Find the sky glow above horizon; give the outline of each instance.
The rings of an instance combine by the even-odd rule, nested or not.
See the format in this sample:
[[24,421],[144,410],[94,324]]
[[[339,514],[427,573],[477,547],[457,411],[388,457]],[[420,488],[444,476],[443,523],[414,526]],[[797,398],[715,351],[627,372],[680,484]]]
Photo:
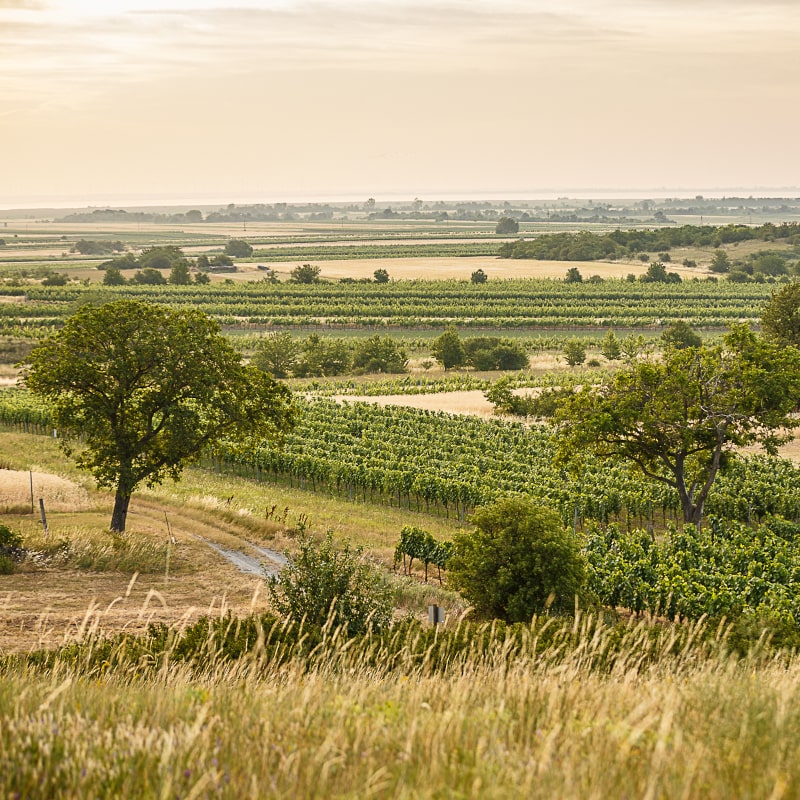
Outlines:
[[800,186],[800,163],[794,146],[800,121],[800,4],[794,0],[565,0],[393,0],[236,0],[234,8],[215,0],[0,0],[0,150],[3,160],[0,206],[72,202],[163,201],[173,197],[238,201],[393,195],[432,199],[454,195],[534,195],[545,190],[628,190]]

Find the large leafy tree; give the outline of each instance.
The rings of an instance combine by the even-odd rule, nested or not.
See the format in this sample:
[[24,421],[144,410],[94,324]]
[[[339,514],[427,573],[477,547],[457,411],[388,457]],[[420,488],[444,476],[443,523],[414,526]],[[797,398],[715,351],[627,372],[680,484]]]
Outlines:
[[131,493],[143,482],[153,486],[168,476],[178,479],[183,466],[222,438],[240,442],[277,437],[290,427],[294,413],[289,390],[258,369],[242,365],[238,352],[221,336],[217,324],[196,310],[173,310],[139,301],[121,300],[98,307],[86,307],[78,311],[61,330],[45,339],[31,352],[24,379],[30,389],[49,401],[55,422],[66,437],[65,447],[70,454],[74,447],[77,465],[92,472],[99,485],[116,489],[110,530],[124,532]]
[[586,386],[563,401],[557,413],[559,453],[564,461],[571,461],[584,452],[592,452],[603,458],[623,459],[633,463],[647,476],[674,488],[679,496],[685,522],[699,523],[712,485],[733,448],[759,442],[771,453],[800,422],[791,416],[800,392],[800,353],[756,336],[747,326],[736,326],[726,338],[724,346],[668,349],[661,361],[642,361],[620,371],[600,385]]
[[774,293],[764,309],[761,320],[763,332],[770,338],[782,344],[800,347],[800,283],[792,283]]

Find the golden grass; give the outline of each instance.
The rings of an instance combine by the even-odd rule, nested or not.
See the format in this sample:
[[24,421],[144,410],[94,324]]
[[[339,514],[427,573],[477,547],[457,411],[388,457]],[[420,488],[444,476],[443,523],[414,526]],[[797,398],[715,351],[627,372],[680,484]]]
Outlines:
[[[542,261],[523,259],[503,259],[491,256],[471,257],[421,257],[382,259],[322,260],[314,263],[321,268],[321,277],[336,279],[344,277],[371,278],[376,269],[386,269],[393,279],[468,279],[474,270],[483,269],[489,279],[514,278],[564,278],[570,267],[577,267],[585,279],[595,274],[605,278],[625,278],[628,274],[643,275],[648,266],[639,261],[604,262]],[[671,263],[668,270],[678,272],[683,278],[704,277],[707,273],[701,269],[687,269]],[[263,261],[262,263],[274,269],[278,274],[288,273],[297,265],[292,263]],[[239,280],[254,279],[248,272],[240,272],[229,276]]]
[[467,656],[436,672],[423,664],[395,669],[350,658],[344,643],[333,641],[311,667],[302,661],[280,665],[248,661],[212,666],[199,672],[174,664],[149,677],[140,677],[135,664],[110,675],[61,660],[47,673],[11,663],[4,666],[0,692],[0,758],[8,767],[0,772],[0,792],[7,797],[85,797],[358,798],[710,798],[793,798],[800,783],[800,669],[797,661],[786,663],[697,658],[692,649],[643,665],[632,648],[605,671],[592,666],[592,658],[608,645],[603,635],[577,624],[574,650],[513,657],[500,645],[485,658]]
[[38,502],[40,498],[44,500],[46,512],[73,511],[88,510],[94,506],[87,490],[71,480],[36,470],[31,472],[18,470],[0,469],[0,513],[16,512],[20,513],[31,512],[31,480],[32,478],[34,507],[37,514],[39,506]]

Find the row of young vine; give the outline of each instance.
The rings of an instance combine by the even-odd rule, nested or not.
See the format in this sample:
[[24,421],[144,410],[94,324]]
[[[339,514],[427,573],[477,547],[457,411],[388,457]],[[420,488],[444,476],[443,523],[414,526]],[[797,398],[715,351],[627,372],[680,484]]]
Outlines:
[[766,285],[685,281],[681,284],[645,284],[611,280],[596,284],[572,284],[550,280],[493,280],[478,286],[466,281],[398,281],[387,284],[359,284],[325,283],[306,285],[257,283],[244,285],[213,284],[208,286],[126,286],[4,287],[3,294],[23,297],[25,302],[0,304],[0,334],[11,325],[52,326],[74,312],[76,305],[90,300],[134,297],[168,305],[189,306],[203,311],[223,325],[343,326],[442,326],[451,321],[469,327],[544,328],[600,326],[635,327],[669,324],[681,318],[697,326],[724,326],[741,319],[756,320],[773,287]]
[[707,529],[700,533],[693,524],[679,528],[671,526],[661,540],[656,540],[643,531],[626,532],[616,525],[591,525],[586,533],[584,548],[588,563],[589,588],[604,605],[665,616],[697,619],[704,615],[719,618],[751,617],[758,626],[769,624],[772,630],[791,629],[800,623],[800,526],[778,518],[767,518],[758,526],[747,526],[739,522],[711,517]]
[[[551,433],[549,428],[393,406],[315,400],[303,402],[298,424],[281,450],[266,444],[246,454],[231,446],[205,464],[263,481],[278,482],[361,501],[389,504],[464,519],[472,509],[506,493],[526,493],[560,512],[565,523],[581,525],[586,518],[638,527],[661,526],[679,518],[678,498],[667,486],[642,479],[623,464],[587,459],[582,473],[576,476],[554,466]],[[745,456],[735,460],[717,482],[707,505],[708,513],[752,523],[770,515],[779,515],[791,520],[800,519],[800,470],[787,460],[763,456]],[[52,433],[46,409],[23,390],[0,391],[0,423],[32,432]]]

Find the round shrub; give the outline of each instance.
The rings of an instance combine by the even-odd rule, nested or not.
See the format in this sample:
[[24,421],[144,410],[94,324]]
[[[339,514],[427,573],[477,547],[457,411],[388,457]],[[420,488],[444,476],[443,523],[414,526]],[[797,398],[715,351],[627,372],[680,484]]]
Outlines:
[[529,498],[508,497],[476,510],[472,519],[476,530],[455,534],[453,555],[448,565],[448,581],[473,607],[477,613],[511,622],[525,622],[549,606],[557,610],[571,610],[574,606],[575,596],[581,594],[585,579],[585,561],[575,537],[564,529],[555,513],[539,506]]

